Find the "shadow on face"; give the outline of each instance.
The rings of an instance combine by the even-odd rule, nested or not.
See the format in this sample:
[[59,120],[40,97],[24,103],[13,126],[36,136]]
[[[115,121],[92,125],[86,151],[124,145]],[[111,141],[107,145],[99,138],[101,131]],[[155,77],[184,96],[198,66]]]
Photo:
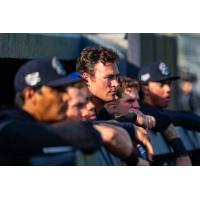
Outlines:
[[162,82],[149,82],[148,86],[147,87],[148,92],[144,95],[148,97],[149,98],[147,98],[151,105],[154,106],[162,108],[167,107],[169,105],[171,98],[171,81],[164,81]]
[[108,63],[104,65],[103,63],[99,62],[94,66],[95,68],[95,72],[93,76],[89,76],[88,75],[87,80],[89,87],[89,89],[92,94],[105,102],[113,101],[115,99],[117,92],[117,91],[119,84],[119,73],[117,65],[114,63]]
[[62,98],[63,94],[63,91],[57,90],[57,89],[46,86],[42,86],[42,87],[38,89],[26,88],[23,93],[24,93],[24,104],[23,109],[32,114],[38,121],[45,122],[56,122],[61,121],[65,119],[65,115],[66,105],[63,100]]

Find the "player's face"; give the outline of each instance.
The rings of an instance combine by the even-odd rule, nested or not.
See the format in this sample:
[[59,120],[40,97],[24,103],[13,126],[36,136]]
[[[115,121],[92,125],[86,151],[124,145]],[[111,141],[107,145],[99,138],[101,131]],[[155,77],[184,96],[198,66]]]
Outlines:
[[114,63],[108,63],[104,65],[103,63],[99,62],[94,66],[95,68],[95,73],[93,77],[89,76],[87,82],[88,80],[89,89],[92,94],[100,99],[105,102],[107,102],[115,100],[116,97],[117,99],[117,91],[119,84],[118,80],[119,74],[118,68],[116,64]]
[[139,96],[137,90],[136,90],[133,88],[129,88],[125,90],[125,91],[122,95],[122,97],[117,100],[107,103],[105,107],[109,112],[109,113],[113,114],[117,116],[121,116],[127,114],[129,112],[133,112],[134,110],[138,110],[140,108],[139,101]]
[[67,120],[73,122],[77,122],[82,120],[82,111],[85,107],[86,105],[86,101],[81,91],[81,89],[73,87],[69,87],[66,89],[66,93],[63,96],[64,101],[66,102],[67,106],[66,112]]
[[164,81],[162,82],[149,82],[148,86],[149,96],[152,105],[158,107],[163,108],[168,106],[170,102],[171,98],[171,81]]
[[84,97],[86,101],[85,109],[82,109],[82,119],[83,121],[90,120],[94,120],[96,119],[95,106],[91,100],[91,94],[88,88],[89,87],[83,87],[81,90]]
[[34,97],[29,101],[32,101],[32,106],[33,111],[37,117],[38,120],[44,122],[57,122],[65,119],[65,115],[66,105],[64,101],[63,100],[63,91],[46,86],[42,86],[39,90],[34,93]]

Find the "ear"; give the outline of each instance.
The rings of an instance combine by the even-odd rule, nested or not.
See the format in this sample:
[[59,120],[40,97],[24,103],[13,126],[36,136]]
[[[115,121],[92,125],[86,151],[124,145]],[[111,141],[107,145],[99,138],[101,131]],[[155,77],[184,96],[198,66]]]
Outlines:
[[23,92],[24,100],[26,102],[32,100],[34,96],[35,92],[32,88],[25,88]]
[[85,71],[82,75],[82,76],[88,83],[89,74],[86,72]]

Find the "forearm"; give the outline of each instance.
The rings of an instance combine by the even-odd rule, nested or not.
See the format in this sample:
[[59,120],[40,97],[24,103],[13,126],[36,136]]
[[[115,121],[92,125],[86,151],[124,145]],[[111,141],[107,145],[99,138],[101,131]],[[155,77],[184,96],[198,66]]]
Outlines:
[[200,117],[197,115],[193,113],[187,112],[174,111],[168,110],[164,110],[163,112],[168,115],[171,119],[174,125],[177,126],[181,126],[187,129],[195,131],[200,131]]
[[99,131],[99,132],[106,148],[113,154],[121,159],[127,158],[132,152],[133,150],[133,146],[130,138],[127,132],[123,129],[119,127],[113,125],[103,124],[97,124],[93,126]]
[[83,122],[85,123],[67,124],[63,123],[55,124],[51,127],[51,129],[56,135],[60,137],[70,145],[74,146],[74,147],[82,149],[82,150],[91,152],[99,149],[102,144],[102,140],[100,135],[98,131],[94,128],[94,125],[90,122]]
[[186,149],[181,139],[174,126],[171,124],[164,132],[163,134],[166,139],[172,148],[174,152],[176,159],[176,165],[191,165],[191,162]]

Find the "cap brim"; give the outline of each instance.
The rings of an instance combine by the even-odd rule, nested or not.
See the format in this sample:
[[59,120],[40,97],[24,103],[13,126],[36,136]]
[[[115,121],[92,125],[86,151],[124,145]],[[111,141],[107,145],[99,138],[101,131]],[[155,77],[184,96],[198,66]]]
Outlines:
[[58,79],[54,81],[51,81],[45,85],[52,87],[62,87],[67,86],[73,84],[82,80],[81,78],[74,78],[65,77]]
[[153,81],[162,82],[163,81],[172,80],[176,80],[180,79],[180,76],[171,76],[169,77],[164,77],[157,80],[151,80]]

